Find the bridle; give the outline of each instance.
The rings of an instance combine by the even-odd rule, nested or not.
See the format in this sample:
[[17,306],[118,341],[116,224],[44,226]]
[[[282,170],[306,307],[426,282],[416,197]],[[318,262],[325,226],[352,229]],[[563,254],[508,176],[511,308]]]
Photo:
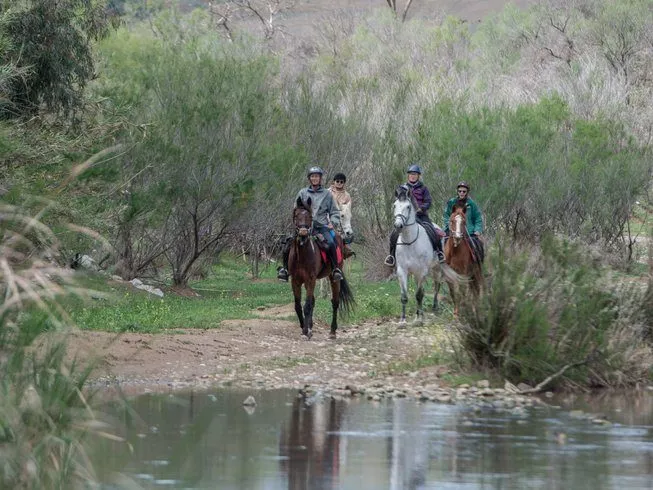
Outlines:
[[[402,222],[402,227],[406,227],[414,225],[417,223],[416,219],[416,215],[412,222],[408,223],[409,217],[406,217],[403,213],[399,213],[394,216],[395,220],[400,219]],[[412,205],[409,201],[407,209],[409,210],[409,215],[410,213],[410,209],[412,209]]]
[[[296,208],[294,216],[295,232],[295,238],[298,243],[301,246],[305,244],[307,239],[313,234],[313,228],[312,217],[309,210],[307,210],[304,208]],[[309,216],[309,222],[308,226],[304,223],[300,224],[296,224],[297,218],[297,212],[300,210],[304,211]]]
[[[408,228],[417,224],[416,214],[412,222],[409,222],[409,217],[406,217],[403,213],[399,213],[394,215],[395,221],[400,219],[401,223],[401,228]],[[420,230],[418,226],[417,231],[415,238],[412,241],[408,242],[397,243],[397,245],[410,245],[416,242],[419,237]],[[407,209],[409,215],[413,205],[409,201]]]

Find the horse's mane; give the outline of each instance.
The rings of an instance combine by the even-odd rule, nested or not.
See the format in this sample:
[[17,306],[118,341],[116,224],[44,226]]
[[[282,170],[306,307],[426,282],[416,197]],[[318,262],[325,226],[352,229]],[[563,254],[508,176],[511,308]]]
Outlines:
[[453,214],[459,210],[465,215],[467,210],[466,205],[463,203],[457,202],[452,206],[452,210],[451,213]]
[[395,191],[395,195],[396,199],[400,200],[404,200],[408,199],[416,210],[418,207],[413,195],[412,190],[406,184],[401,184],[396,187]]

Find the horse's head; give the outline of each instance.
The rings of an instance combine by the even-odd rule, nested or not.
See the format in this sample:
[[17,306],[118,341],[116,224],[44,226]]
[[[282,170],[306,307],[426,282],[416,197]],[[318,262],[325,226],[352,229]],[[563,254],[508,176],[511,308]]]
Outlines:
[[394,220],[394,225],[397,230],[399,230],[406,226],[413,225],[416,221],[416,207],[413,201],[410,190],[404,186],[399,186],[395,192],[396,198],[393,206]]
[[305,204],[299,197],[297,200],[296,206],[293,211],[293,224],[295,228],[295,235],[300,238],[300,243],[304,243],[306,239],[311,235],[312,229],[312,211],[311,206],[312,202],[310,196]]
[[343,234],[346,241],[353,239],[353,229],[351,224],[352,212],[351,206],[351,202],[347,203],[340,206],[341,225]]
[[463,205],[455,204],[452,209],[449,221],[449,230],[454,242],[454,246],[458,246],[466,234],[466,207]]
[[397,199],[401,199],[408,198],[412,195],[411,189],[408,185],[404,184],[400,184],[402,185],[398,185],[395,189],[395,198]]

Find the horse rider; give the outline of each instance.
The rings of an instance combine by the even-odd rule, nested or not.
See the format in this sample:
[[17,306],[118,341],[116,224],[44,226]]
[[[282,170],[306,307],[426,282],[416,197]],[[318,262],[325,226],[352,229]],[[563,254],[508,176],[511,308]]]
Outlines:
[[349,193],[345,188],[346,181],[346,177],[344,173],[336,173],[333,179],[333,182],[329,188],[329,190],[333,196],[337,205],[340,210],[341,206],[347,204],[351,202],[351,197]]
[[[419,224],[423,225],[428,234],[430,229],[435,236],[434,226],[428,215],[428,211],[431,206],[432,201],[430,193],[427,187],[421,180],[422,168],[416,164],[411,164],[407,170],[407,181],[403,186],[410,190],[415,201],[418,207],[416,211],[416,219]],[[385,265],[391,266],[395,266],[395,257],[397,242],[400,232],[395,228],[390,235],[390,253],[384,261]],[[440,263],[444,263],[445,259],[440,238],[433,236],[429,233],[437,258]]]
[[[351,197],[349,193],[345,188],[347,178],[344,173],[339,172],[334,175],[332,183],[329,188],[330,191],[341,213],[341,219],[342,217],[342,206],[352,203]],[[352,241],[350,237],[344,244],[345,249],[350,253],[353,254],[349,245]],[[343,235],[343,242],[345,238]]]
[[[343,275],[338,265],[334,226],[340,225],[340,212],[331,193],[322,186],[323,170],[316,165],[308,169],[307,175],[309,182],[309,186],[300,190],[295,200],[296,204],[299,198],[305,204],[310,196],[313,221],[313,234],[322,236],[328,243],[327,255],[332,265],[332,280],[337,281],[343,280]],[[288,281],[288,263],[291,241],[287,240],[283,253],[283,267],[279,268],[277,276],[279,280]]]
[[467,231],[475,251],[476,259],[479,263],[483,262],[484,256],[484,247],[480,238],[483,232],[483,217],[479,205],[469,196],[470,186],[466,181],[462,181],[457,184],[457,196],[447,201],[443,217],[445,229],[444,230],[448,237],[450,233],[449,226],[449,221],[454,205],[464,206],[466,217],[466,225]]

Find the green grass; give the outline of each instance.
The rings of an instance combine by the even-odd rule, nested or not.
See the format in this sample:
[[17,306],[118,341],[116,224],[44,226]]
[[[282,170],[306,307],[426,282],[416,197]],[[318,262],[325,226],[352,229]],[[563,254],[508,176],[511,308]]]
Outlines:
[[[138,290],[125,283],[109,283],[103,275],[85,275],[80,277],[82,286],[104,293],[100,299],[68,299],[71,317],[80,328],[116,332],[134,331],[151,333],[170,329],[193,328],[217,328],[223,320],[257,318],[256,309],[291,304],[293,300],[290,284],[277,282],[274,267],[264,268],[259,279],[252,279],[248,266],[242,259],[224,255],[208,279],[192,283],[191,287],[201,295],[196,298],[186,298],[167,291],[163,299]],[[399,286],[396,281],[371,282],[364,279],[361,264],[354,259],[351,273],[348,278],[356,300],[356,305],[350,316],[344,320],[338,320],[342,324],[350,324],[372,319],[398,318],[401,310]],[[331,303],[329,297],[323,299],[316,291],[316,306],[314,318],[318,321],[329,323],[331,316]],[[414,295],[410,297],[408,313],[414,315],[415,303]],[[432,290],[428,289],[425,305],[430,308]],[[295,317],[292,312],[287,319],[294,321]]]

